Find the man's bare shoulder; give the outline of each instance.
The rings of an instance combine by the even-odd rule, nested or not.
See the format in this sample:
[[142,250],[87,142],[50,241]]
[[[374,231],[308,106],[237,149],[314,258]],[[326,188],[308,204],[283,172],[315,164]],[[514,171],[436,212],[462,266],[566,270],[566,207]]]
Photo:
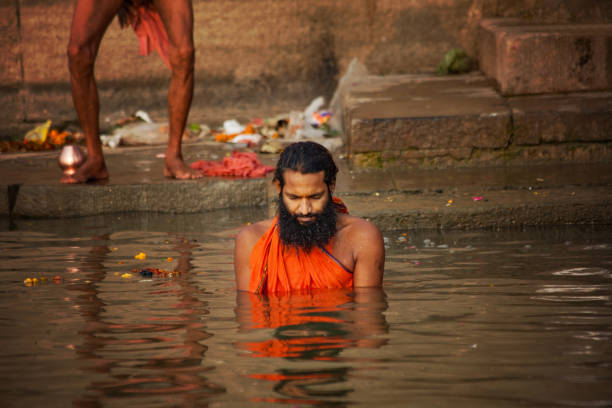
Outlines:
[[382,277],[384,269],[385,257],[385,251],[383,238],[381,232],[375,224],[367,220],[357,217],[347,215],[338,217],[339,225],[338,231],[340,250],[338,255],[342,255],[346,251],[350,251],[352,258],[354,282],[354,287],[379,287],[382,283]]
[[253,245],[257,242],[272,225],[274,219],[268,219],[254,223],[245,227],[240,230],[235,240],[242,242],[249,243]]
[[359,238],[382,239],[382,234],[375,224],[365,219],[345,214],[338,214],[338,232],[349,237],[358,236]]
[[238,290],[248,290],[250,275],[250,256],[253,249],[259,240],[272,225],[274,219],[267,219],[242,228],[237,235],[235,240],[234,257],[234,267],[236,276],[237,286]]

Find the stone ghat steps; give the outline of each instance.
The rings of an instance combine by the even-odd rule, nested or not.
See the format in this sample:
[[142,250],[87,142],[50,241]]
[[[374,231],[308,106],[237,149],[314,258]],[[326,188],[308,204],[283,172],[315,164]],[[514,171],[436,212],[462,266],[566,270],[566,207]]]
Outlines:
[[612,90],[612,24],[531,24],[519,19],[488,19],[482,21],[480,27],[478,56],[480,69],[486,75],[496,80],[499,91],[504,95],[513,95]]
[[611,158],[612,92],[597,92],[506,97],[496,91],[494,81],[479,73],[456,76],[404,75],[383,77],[367,76],[349,85],[343,101],[344,110],[343,117],[347,149],[352,165],[371,167],[405,166],[416,167],[437,167],[536,163],[559,160],[588,161],[605,161]]

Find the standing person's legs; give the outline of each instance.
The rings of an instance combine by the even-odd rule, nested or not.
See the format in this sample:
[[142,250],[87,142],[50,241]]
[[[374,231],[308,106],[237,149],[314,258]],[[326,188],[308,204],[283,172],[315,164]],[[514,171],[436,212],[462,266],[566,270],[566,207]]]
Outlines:
[[168,95],[169,135],[166,157],[165,175],[179,179],[187,179],[203,177],[201,173],[193,170],[185,165],[182,154],[182,137],[185,127],[193,95],[194,77],[193,13],[191,0],[154,0],[154,4],[161,17],[167,32],[169,42],[168,53],[172,74]]
[[121,6],[123,0],[76,0],[68,47],[67,51],[70,71],[73,102],[83,130],[87,143],[88,156],[86,162],[76,170],[72,176],[62,176],[61,183],[79,183],[108,178],[108,174],[104,160],[99,134],[99,108],[98,93],[93,72],[95,61],[100,43],[107,28]]

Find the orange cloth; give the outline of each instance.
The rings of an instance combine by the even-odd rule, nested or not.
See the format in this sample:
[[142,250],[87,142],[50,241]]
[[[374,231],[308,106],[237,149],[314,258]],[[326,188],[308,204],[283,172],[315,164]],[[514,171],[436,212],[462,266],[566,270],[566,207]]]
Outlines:
[[209,161],[201,160],[191,163],[190,167],[201,171],[207,176],[231,176],[255,178],[259,177],[263,177],[269,172],[273,171],[274,167],[262,165],[258,159],[256,153],[248,152],[233,152],[231,157],[226,157],[221,161]]
[[[295,290],[314,289],[353,288],[353,275],[319,247],[315,247],[308,253],[303,250],[292,247],[286,247],[281,241],[277,225],[278,217],[276,217],[271,227],[257,242],[250,256],[251,278],[248,291],[255,293],[266,293],[287,292]],[[324,248],[331,254],[332,252],[332,241]]]
[[149,55],[152,49],[156,50],[166,65],[170,67],[168,55],[168,36],[160,16],[156,10],[151,6],[142,5],[135,7],[131,7],[127,18],[138,38],[140,47],[140,55]]
[[349,311],[353,300],[352,291],[345,289],[338,290],[318,290],[300,291],[284,294],[271,294],[267,296],[250,294],[250,323],[247,329],[272,328],[289,328],[312,324],[320,324],[319,329],[326,327],[333,328],[332,333],[310,333],[305,330],[303,335],[269,339],[262,341],[241,342],[236,345],[240,348],[251,351],[253,357],[302,357],[314,351],[320,351],[320,356],[314,358],[322,361],[328,358],[326,351],[343,349],[355,346],[355,339],[340,333],[345,333],[351,323],[348,317],[340,314]]

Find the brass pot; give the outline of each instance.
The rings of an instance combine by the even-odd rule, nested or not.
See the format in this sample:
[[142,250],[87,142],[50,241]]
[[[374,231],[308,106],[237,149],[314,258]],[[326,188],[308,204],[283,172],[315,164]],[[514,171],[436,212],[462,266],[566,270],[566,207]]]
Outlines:
[[75,145],[65,145],[62,150],[58,158],[58,162],[60,167],[65,175],[70,175],[74,174],[75,170],[85,161],[85,157],[79,147]]

